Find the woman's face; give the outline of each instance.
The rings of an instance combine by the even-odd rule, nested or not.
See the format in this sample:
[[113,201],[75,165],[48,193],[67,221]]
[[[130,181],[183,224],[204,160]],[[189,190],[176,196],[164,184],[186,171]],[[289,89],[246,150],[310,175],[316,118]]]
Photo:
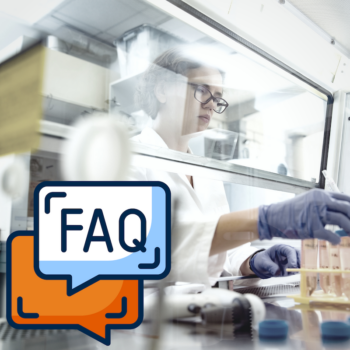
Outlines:
[[204,104],[196,100],[194,96],[197,85],[203,86],[209,90],[214,97],[222,97],[223,91],[222,87],[223,83],[222,76],[218,70],[214,68],[201,67],[199,68],[190,70],[187,75],[188,80],[186,98],[184,109],[182,135],[186,135],[197,132],[203,131],[207,129],[214,113],[215,104],[213,100],[209,101],[208,103]]
[[195,99],[194,95],[197,86],[201,85],[208,89],[214,97],[222,97],[222,85],[223,83],[222,76],[217,69],[208,67],[202,67],[188,70],[187,79],[179,79],[175,82],[170,84],[165,88],[164,97],[164,102],[161,107],[162,118],[166,124],[167,128],[171,128],[173,132],[181,136],[185,136],[202,131],[208,128],[210,121],[213,116],[215,105],[213,100],[209,101],[208,103],[204,104]]

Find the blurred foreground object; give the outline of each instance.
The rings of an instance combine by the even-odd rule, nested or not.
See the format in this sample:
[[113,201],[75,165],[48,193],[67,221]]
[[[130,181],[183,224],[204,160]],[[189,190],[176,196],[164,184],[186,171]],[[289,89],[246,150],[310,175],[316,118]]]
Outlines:
[[41,94],[45,57],[45,50],[41,44],[37,44],[32,47],[2,63],[0,69],[0,156],[12,153],[18,153],[38,148],[40,140],[39,129],[39,122],[42,116],[42,98]]
[[[236,325],[249,321],[253,327],[265,318],[265,306],[261,299],[254,295],[250,294],[241,294],[228,290],[217,288],[210,288],[199,294],[176,294],[164,295],[164,302],[161,317],[166,320],[189,317],[200,315],[204,323],[220,323],[222,322],[233,323],[232,313],[234,310],[237,317],[235,321]],[[158,294],[152,294],[145,298],[144,311],[144,320],[150,320],[159,317],[157,307]]]
[[278,320],[265,320],[259,323],[259,337],[262,339],[271,340],[275,340],[280,339],[278,340],[286,339],[288,334],[289,326],[288,322],[282,320],[276,319]]
[[2,174],[1,179],[1,185],[3,192],[7,194],[13,200],[18,200],[22,198],[25,194],[27,187],[28,178],[29,174],[25,164],[22,158],[17,155],[12,164],[7,167]]
[[62,168],[64,179],[72,181],[114,181],[125,180],[128,172],[130,161],[130,147],[128,135],[123,125],[119,123],[112,117],[103,113],[97,113],[86,119],[79,120],[75,125],[64,146],[62,154]]

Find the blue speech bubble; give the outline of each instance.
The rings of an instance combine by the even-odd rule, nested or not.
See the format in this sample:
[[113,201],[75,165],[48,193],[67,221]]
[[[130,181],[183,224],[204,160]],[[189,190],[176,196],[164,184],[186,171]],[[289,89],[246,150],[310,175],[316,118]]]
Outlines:
[[[131,181],[129,182],[43,182],[36,187],[34,195],[34,215],[35,257],[34,268],[39,277],[46,279],[67,280],[67,294],[71,295],[102,279],[127,279],[138,280],[150,279],[154,280],[161,279],[167,276],[170,271],[170,236],[171,232],[170,195],[170,190],[163,182],[144,181]],[[130,249],[136,251],[123,258],[117,260],[103,261],[46,261],[39,261],[39,194],[40,190],[46,186],[53,187],[83,186],[88,188],[90,186],[96,187],[97,186],[152,187],[152,223],[146,239],[134,240],[134,245]],[[130,208],[129,214],[135,214],[134,209]],[[123,237],[118,239],[125,242]],[[140,213],[140,217],[144,214]]]

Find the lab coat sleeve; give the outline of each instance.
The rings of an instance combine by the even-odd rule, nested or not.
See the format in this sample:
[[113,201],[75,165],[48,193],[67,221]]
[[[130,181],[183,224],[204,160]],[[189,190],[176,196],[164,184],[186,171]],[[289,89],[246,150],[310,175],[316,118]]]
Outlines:
[[223,270],[223,266],[225,261],[226,253],[216,255],[209,257],[211,245],[218,221],[220,216],[205,217],[203,216],[188,221],[176,220],[173,226],[172,235],[172,241],[171,272],[167,278],[169,282],[177,281],[195,283],[201,283],[209,286],[215,284],[216,280],[220,275]]
[[225,270],[230,273],[234,276],[242,276],[240,269],[242,263],[249,257],[255,253],[258,249],[252,246],[248,243],[228,251],[224,267]]
[[[200,283],[209,286],[215,284],[224,269],[224,265],[226,260],[226,270],[234,275],[241,275],[240,270],[241,264],[251,255],[257,250],[247,244],[232,250],[228,254],[224,253],[209,256],[211,246],[218,221],[222,213],[216,213],[210,216],[202,215],[191,216],[184,212],[179,208],[176,212],[172,213],[171,254],[171,270],[169,274],[166,278],[168,282],[179,282]],[[139,167],[131,167],[129,173],[128,180],[144,181],[149,180],[147,169]]]
[[194,219],[189,222],[182,222],[177,220],[173,227],[172,238],[172,255],[171,259],[172,265],[168,280],[172,282],[177,281],[196,283],[203,283],[207,286],[214,285],[224,269],[234,276],[242,276],[240,269],[242,263],[258,250],[248,243],[224,253],[209,256],[211,245],[220,215],[206,218],[202,217],[197,220]]

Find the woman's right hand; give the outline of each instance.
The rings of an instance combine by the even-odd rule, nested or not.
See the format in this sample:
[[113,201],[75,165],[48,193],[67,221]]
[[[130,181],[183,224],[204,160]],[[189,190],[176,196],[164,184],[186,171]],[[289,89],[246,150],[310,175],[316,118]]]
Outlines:
[[269,205],[264,205],[259,207],[258,233],[260,239],[271,239],[274,237],[279,237],[289,239],[303,239],[316,238],[329,241],[334,244],[338,244],[340,240],[339,236],[325,228],[326,225],[337,225],[344,229],[349,235],[350,231],[350,197],[344,194],[330,192],[318,189],[314,189],[289,200]]

